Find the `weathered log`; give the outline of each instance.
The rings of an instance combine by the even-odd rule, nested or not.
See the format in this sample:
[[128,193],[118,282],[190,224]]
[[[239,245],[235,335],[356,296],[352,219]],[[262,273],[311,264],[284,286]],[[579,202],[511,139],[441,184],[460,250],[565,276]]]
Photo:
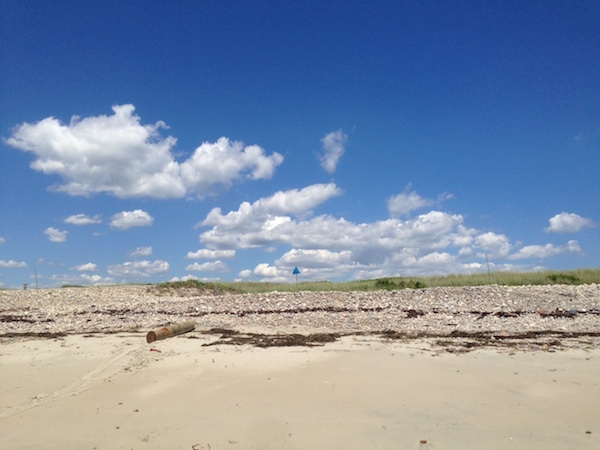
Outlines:
[[196,322],[192,321],[174,324],[150,331],[147,335],[146,339],[148,343],[174,336],[191,331],[195,328]]

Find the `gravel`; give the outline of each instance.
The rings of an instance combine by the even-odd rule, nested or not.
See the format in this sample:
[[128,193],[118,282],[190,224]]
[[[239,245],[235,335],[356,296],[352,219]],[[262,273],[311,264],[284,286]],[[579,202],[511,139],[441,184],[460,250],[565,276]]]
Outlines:
[[149,285],[124,285],[0,291],[0,338],[27,336],[49,337],[64,334],[113,333],[127,331],[145,331],[172,323],[195,320],[199,330],[228,329],[274,333],[325,332],[347,334],[381,333],[386,336],[421,337],[438,337],[502,339],[523,337],[536,342],[547,336],[576,337],[595,344],[600,340],[600,284],[582,285],[445,287],[412,290],[353,292],[275,292],[256,294],[241,294],[202,292],[193,290],[167,291]]

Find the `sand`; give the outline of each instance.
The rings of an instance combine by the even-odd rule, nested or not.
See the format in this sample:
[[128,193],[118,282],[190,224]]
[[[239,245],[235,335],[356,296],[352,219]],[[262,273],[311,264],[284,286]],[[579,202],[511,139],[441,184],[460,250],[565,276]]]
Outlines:
[[202,346],[215,340],[215,336],[194,332],[148,344],[143,333],[69,335],[61,338],[6,341],[0,344],[0,449],[10,449],[362,449],[600,449],[600,348],[524,351],[507,348],[482,348],[464,353],[450,353],[426,340],[386,341],[374,336],[347,336],[319,347],[261,347],[224,345]]

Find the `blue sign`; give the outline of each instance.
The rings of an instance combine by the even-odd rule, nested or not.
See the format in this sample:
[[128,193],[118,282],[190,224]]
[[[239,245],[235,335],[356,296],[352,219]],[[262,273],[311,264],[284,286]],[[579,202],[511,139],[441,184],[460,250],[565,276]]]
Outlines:
[[293,272],[294,275],[296,275],[300,274],[300,272],[298,268],[296,266]]

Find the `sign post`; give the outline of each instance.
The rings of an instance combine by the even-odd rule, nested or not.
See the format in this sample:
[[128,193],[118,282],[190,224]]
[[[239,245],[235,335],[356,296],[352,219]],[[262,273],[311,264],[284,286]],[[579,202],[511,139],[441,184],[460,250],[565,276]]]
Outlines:
[[293,273],[296,277],[296,282],[298,285],[298,276],[300,273],[299,269],[296,266],[293,272]]

